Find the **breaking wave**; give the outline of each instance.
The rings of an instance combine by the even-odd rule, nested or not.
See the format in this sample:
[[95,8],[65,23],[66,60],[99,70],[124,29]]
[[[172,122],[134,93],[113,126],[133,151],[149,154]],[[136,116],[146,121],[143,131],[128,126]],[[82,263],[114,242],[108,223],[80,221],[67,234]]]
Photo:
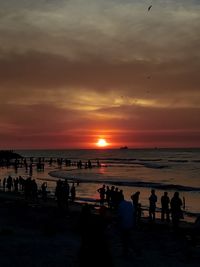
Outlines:
[[159,189],[164,190],[187,191],[200,192],[200,187],[196,187],[180,185],[176,184],[168,184],[152,182],[136,181],[128,181],[104,179],[97,179],[99,178],[90,179],[78,177],[74,178],[74,175],[70,177],[69,174],[64,171],[53,171],[49,173],[50,176],[62,179],[66,179],[76,181],[74,182],[78,181],[82,183],[103,183],[118,186],[138,187],[142,187]]

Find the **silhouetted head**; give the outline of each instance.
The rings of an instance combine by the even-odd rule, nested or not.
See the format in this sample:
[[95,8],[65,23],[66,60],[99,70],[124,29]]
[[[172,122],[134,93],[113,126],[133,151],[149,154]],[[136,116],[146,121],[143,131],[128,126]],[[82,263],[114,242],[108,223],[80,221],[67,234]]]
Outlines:
[[179,192],[175,192],[174,195],[174,197],[178,198],[179,196]]
[[155,194],[155,190],[153,188],[151,191],[152,194]]
[[168,194],[168,192],[164,192],[164,196],[167,196]]

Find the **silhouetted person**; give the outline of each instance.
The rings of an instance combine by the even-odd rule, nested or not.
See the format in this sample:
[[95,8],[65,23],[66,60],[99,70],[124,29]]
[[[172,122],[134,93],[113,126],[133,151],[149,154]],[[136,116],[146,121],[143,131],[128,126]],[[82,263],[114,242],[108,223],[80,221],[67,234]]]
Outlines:
[[88,162],[85,162],[85,169],[89,168],[88,167]]
[[177,192],[175,192],[170,204],[171,204],[171,210],[172,222],[175,228],[177,228],[179,226],[179,222],[180,220],[183,216],[182,209],[181,211],[182,201],[180,197],[179,198],[179,193]]
[[109,208],[110,206],[111,198],[111,194],[110,193],[111,191],[108,185],[106,188],[105,195],[106,193],[106,201]]
[[47,199],[47,184],[45,181],[41,186],[42,198],[45,202]]
[[113,186],[111,186],[110,193],[110,208],[113,209],[114,207],[114,203],[115,205],[114,201],[115,203],[115,187]]
[[55,190],[55,194],[57,201],[58,208],[61,210],[62,206],[62,184],[63,182],[59,179],[57,182],[56,188]]
[[116,210],[117,210],[120,200],[119,202],[119,188],[117,187],[115,187],[115,189],[113,193],[113,205]]
[[28,172],[28,164],[25,158],[24,164],[26,172]]
[[101,167],[101,165],[99,160],[97,160],[97,167]]
[[14,191],[17,192],[18,192],[18,189],[19,181],[18,177],[16,177],[13,182],[14,184]]
[[35,201],[38,199],[38,187],[36,181],[34,180],[36,179],[32,180],[31,186],[31,190],[32,200]]
[[61,195],[62,193],[62,198],[63,204],[62,202],[63,206],[63,211],[66,212],[68,211],[68,206],[69,208],[68,204],[69,198],[70,189],[67,179],[65,179],[65,181],[63,183],[61,193],[62,191]]
[[82,167],[83,165],[81,160],[80,159],[77,163],[77,165],[78,169],[82,169]]
[[155,221],[155,213],[156,207],[157,197],[155,193],[155,191],[153,188],[151,191],[151,194],[149,198],[149,219]]
[[88,168],[92,169],[90,168],[92,168],[92,164],[90,160],[88,160]]
[[137,192],[131,195],[131,198],[134,206],[137,207],[137,206],[139,202],[139,197],[140,193],[138,190]]
[[4,192],[6,188],[6,184],[7,180],[6,177],[4,177],[3,182],[3,190]]
[[124,200],[124,197],[123,190],[120,190],[118,196],[118,206],[121,202],[122,201]]
[[168,196],[168,193],[166,192],[164,192],[164,194],[161,198],[161,221],[164,221],[165,219],[165,214],[166,216],[166,221],[168,222],[170,221],[169,212],[169,208],[170,200]]
[[141,204],[139,202],[139,198],[140,192],[138,191],[136,192],[135,193],[131,195],[132,203],[133,201],[134,210],[135,214],[134,215],[135,221],[136,219],[135,223],[139,221],[141,217]]
[[122,200],[119,205],[118,209],[118,213],[119,227],[121,235],[121,239],[123,247],[123,254],[126,255],[129,253],[130,244],[130,240],[131,230],[133,229],[134,225],[134,209],[133,205],[130,201]]
[[100,199],[100,205],[103,205],[105,200],[105,191],[106,193],[105,189],[105,185],[104,185],[96,191],[99,193]]
[[33,171],[33,167],[32,163],[30,163],[29,170],[29,175],[32,176]]
[[13,185],[13,180],[11,176],[9,175],[7,179],[7,188],[9,192],[10,192]]
[[71,192],[71,201],[74,202],[76,197],[76,189],[74,183],[74,181],[71,187],[70,194]]
[[50,158],[49,163],[50,166],[52,166],[53,160],[54,159]]
[[21,191],[24,191],[24,185],[25,181],[24,178],[21,177],[23,176],[19,176],[19,186]]

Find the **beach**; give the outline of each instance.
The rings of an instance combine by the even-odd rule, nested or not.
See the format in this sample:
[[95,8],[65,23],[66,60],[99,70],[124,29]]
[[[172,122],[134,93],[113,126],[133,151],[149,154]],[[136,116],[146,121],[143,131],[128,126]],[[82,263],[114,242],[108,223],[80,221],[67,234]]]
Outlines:
[[[158,197],[157,210],[160,213],[161,205],[160,199],[164,192],[167,191],[171,200],[175,191],[179,191],[180,197],[185,199],[185,220],[194,222],[195,218],[200,214],[200,183],[199,179],[200,175],[200,149],[127,149],[123,150],[119,149],[111,150],[107,149],[93,150],[79,150],[23,150],[15,151],[27,159],[28,165],[27,171],[23,166],[19,166],[16,171],[13,167],[7,168],[1,168],[0,173],[1,185],[5,176],[17,177],[20,175],[25,178],[29,177],[30,173],[29,166],[30,162],[30,158],[33,158],[33,164],[31,176],[37,182],[39,189],[43,182],[47,182],[49,194],[54,196],[55,192],[56,183],[59,179],[63,180],[68,179],[70,183],[78,181],[80,185],[76,187],[77,201],[84,202],[96,203],[99,197],[97,190],[103,183],[109,186],[113,186],[117,187],[123,191],[126,200],[130,200],[130,196],[136,191],[140,191],[140,202],[144,211],[148,209],[149,202],[148,201],[151,189],[154,188]],[[37,170],[37,164],[39,160],[44,160],[44,170]],[[92,168],[85,168],[85,164],[90,159],[92,163]],[[77,162],[81,160],[83,165],[81,169],[77,167]],[[57,161],[62,159],[62,163],[60,166]],[[101,167],[96,167],[99,160]],[[49,165],[50,158],[53,162]]]
[[[122,253],[122,245],[119,231],[116,222],[116,214],[109,211],[103,218],[98,209],[91,205],[92,215],[92,226],[89,231],[93,236],[87,239],[84,244],[80,223],[82,223],[81,216],[82,204],[74,203],[70,203],[68,213],[60,215],[55,199],[48,199],[45,203],[41,198],[35,203],[31,201],[25,201],[23,195],[19,194],[0,192],[0,237],[1,241],[0,250],[2,267],[13,266],[72,266],[76,267],[81,266],[102,266],[103,262],[107,262],[109,266],[164,266],[199,266],[200,244],[193,245],[188,238],[188,234],[194,228],[192,223],[181,222],[179,231],[175,232],[171,224],[162,223],[158,218],[155,223],[150,223],[147,218],[143,218],[139,226],[131,232],[131,249],[129,255],[124,256]],[[90,224],[91,220],[86,222]]]
[[[1,216],[0,221],[0,235],[1,243],[0,247],[1,261],[1,266],[71,266],[75,266],[75,262],[77,258],[77,253],[80,246],[80,238],[76,230],[74,223],[76,219],[76,216],[71,214],[70,218],[58,216],[55,204],[50,202],[43,204],[28,203],[23,200],[23,198],[7,194],[1,194],[0,197],[1,200],[0,209]],[[74,214],[76,214],[76,208],[73,208]]]
[[200,77],[199,73],[200,59],[200,1],[195,1],[87,0],[41,0],[8,0],[0,2],[0,143],[0,267],[176,267],[200,267],[200,107]]
[[[199,161],[199,151],[191,152],[179,151],[179,155],[173,151],[157,154],[153,151],[143,151],[136,155],[135,151],[106,151],[101,152],[91,151],[33,151],[25,151],[21,161],[18,165],[2,166],[0,170],[1,187],[0,194],[0,210],[1,266],[72,266],[76,267],[87,266],[101,266],[107,262],[109,266],[137,266],[189,266],[198,266],[199,260],[199,240],[195,246],[191,240],[195,221],[200,212],[199,201],[199,179],[197,181]],[[102,216],[99,199],[99,194],[96,190],[104,185],[117,187],[123,191],[125,199],[130,202],[132,193],[140,190],[140,201],[142,208],[142,215],[140,223],[130,231],[130,250],[128,255],[123,255],[123,246],[118,225],[117,212],[109,209],[105,204],[106,213]],[[161,197],[164,191],[168,191],[170,200],[175,191],[179,191],[181,198],[186,196],[186,206],[184,210],[184,217],[181,221],[179,231],[175,230],[171,222],[161,222]],[[13,186],[9,192],[8,188],[3,186],[3,180],[10,175],[14,179],[20,176],[25,179],[30,178],[36,181],[38,192],[38,199],[26,199],[24,192],[19,188],[16,193]],[[69,199],[69,209],[61,212],[57,204],[56,187],[58,180],[64,181],[67,179],[70,187],[75,183],[76,195],[74,204]],[[148,200],[152,187],[156,192],[158,199],[155,222],[150,222],[148,216]],[[83,207],[88,204],[92,215],[83,221],[82,215]],[[77,168],[77,162],[81,159],[84,165],[91,158],[92,168]],[[42,199],[41,186],[44,182],[47,186],[47,200]],[[38,169],[38,161],[44,164],[42,169]],[[101,166],[97,166],[97,159],[100,159]],[[24,158],[29,166],[25,169]],[[133,152],[138,159],[133,159]],[[174,176],[174,184],[170,178]],[[49,163],[52,155],[52,164]],[[30,174],[30,163],[32,165]]]

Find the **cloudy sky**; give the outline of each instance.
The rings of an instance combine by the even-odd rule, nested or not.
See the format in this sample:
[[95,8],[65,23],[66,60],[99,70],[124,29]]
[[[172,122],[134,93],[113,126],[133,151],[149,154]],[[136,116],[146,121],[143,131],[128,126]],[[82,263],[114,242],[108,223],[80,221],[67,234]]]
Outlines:
[[[106,138],[112,148],[125,145],[132,147],[200,147],[200,48],[200,1],[190,0],[59,0],[8,0],[0,2],[0,148],[95,148],[94,144],[99,137]],[[152,8],[148,11],[150,4]]]

